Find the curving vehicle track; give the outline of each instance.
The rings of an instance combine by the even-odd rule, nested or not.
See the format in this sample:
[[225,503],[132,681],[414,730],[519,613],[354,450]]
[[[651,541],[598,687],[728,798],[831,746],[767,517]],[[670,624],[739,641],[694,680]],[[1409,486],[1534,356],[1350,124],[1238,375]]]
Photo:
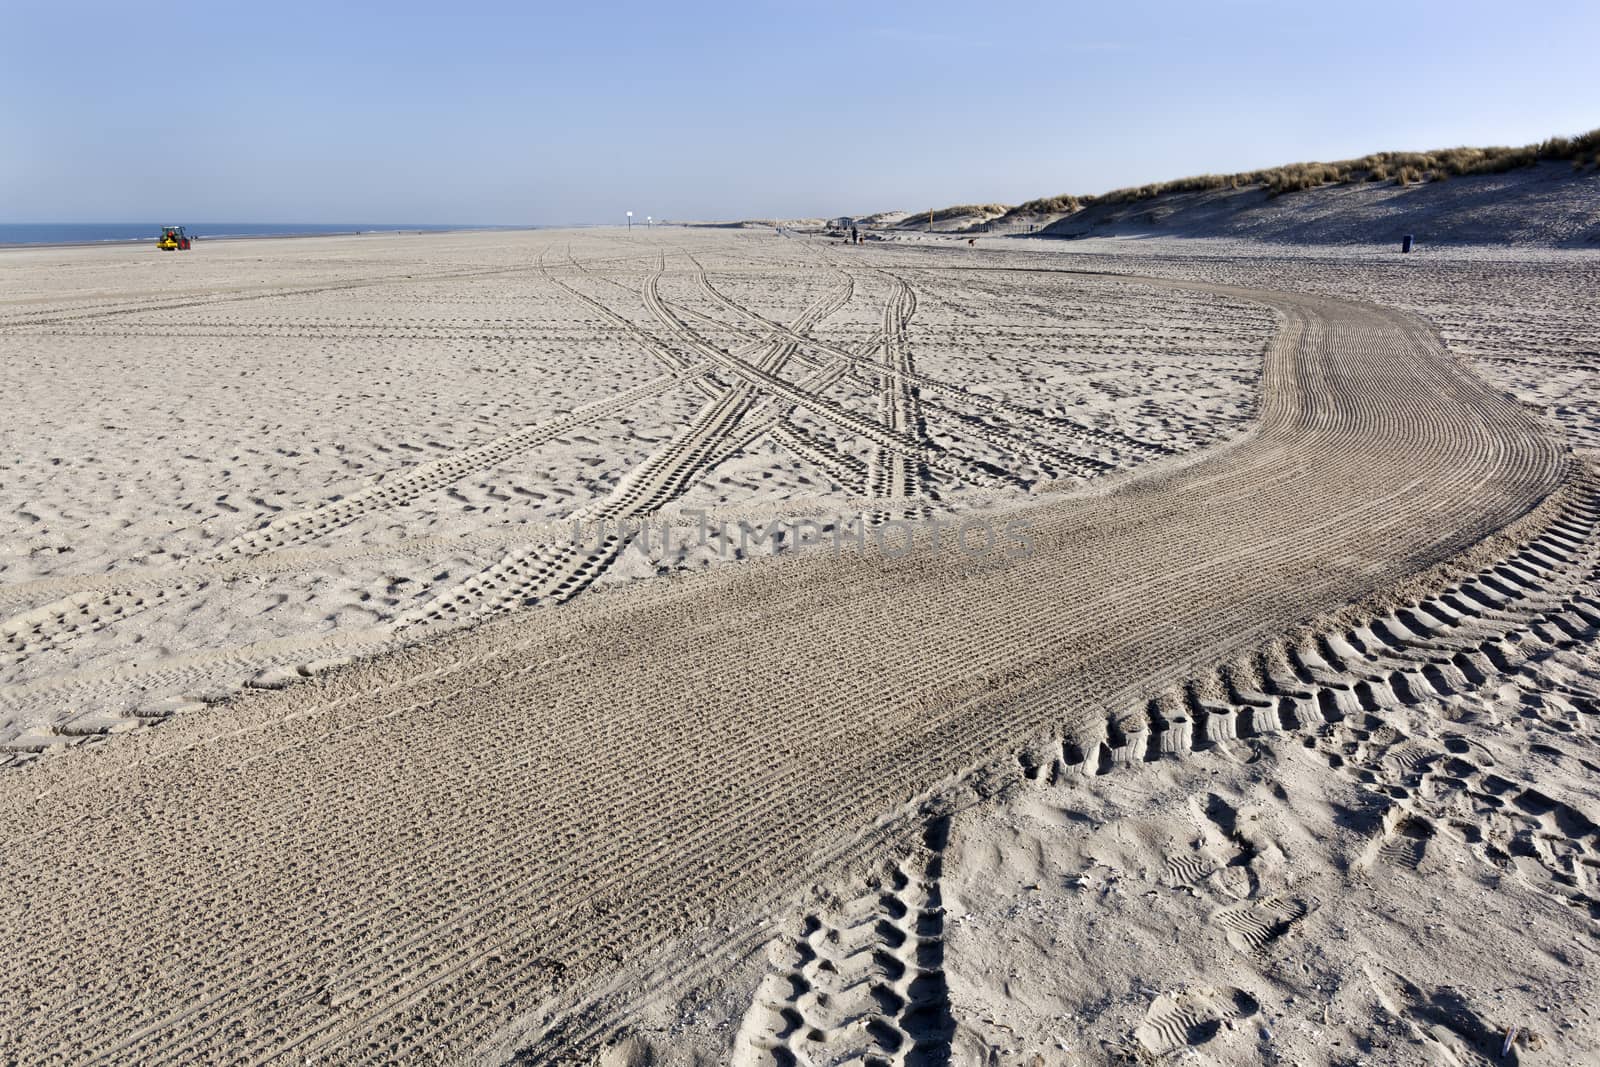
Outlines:
[[[1215,288],[1277,309],[1282,329],[1267,355],[1259,430],[1228,446],[1109,491],[1027,509],[1032,555],[975,560],[949,549],[897,558],[829,553],[749,564],[506,619],[92,750],[73,751],[0,779],[0,914],[12,935],[1,965],[0,1049],[19,1063],[428,1062],[521,1044],[527,1061],[544,1062],[595,1039],[633,997],[623,978],[656,960],[670,968],[748,939],[764,907],[827,862],[914,821],[919,800],[1046,731],[1088,731],[1118,707],[1453,555],[1528,512],[1564,479],[1565,454],[1527,413],[1459,367],[1424,326],[1400,313],[1328,298]],[[745,381],[770,386],[764,371],[740,360],[726,368]],[[900,431],[877,431],[885,447],[904,447]],[[814,402],[785,384],[784,401]]]

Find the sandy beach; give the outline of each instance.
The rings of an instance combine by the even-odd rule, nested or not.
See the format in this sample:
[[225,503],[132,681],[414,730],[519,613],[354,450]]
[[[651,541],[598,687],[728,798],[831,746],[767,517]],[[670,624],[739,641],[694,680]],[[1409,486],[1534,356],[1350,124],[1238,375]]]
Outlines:
[[[1270,319],[1263,310],[1201,294],[1170,294],[1121,307],[1139,287],[1084,281],[1068,302],[985,323],[997,286],[982,275],[940,288],[939,304],[895,304],[919,328],[917,367],[899,388],[927,393],[883,442],[862,436],[879,424],[878,341],[895,294],[915,292],[888,267],[849,272],[843,250],[785,241],[720,239],[689,231],[635,239],[581,232],[207,244],[205,256],[170,264],[139,249],[10,252],[2,265],[18,388],[7,397],[8,523],[0,564],[8,672],[0,739],[25,752],[100,725],[116,729],[219,698],[261,673],[274,678],[524,601],[564,601],[577,590],[509,578],[493,604],[476,587],[525,558],[573,541],[573,524],[671,524],[700,540],[701,512],[713,523],[878,515],[877,501],[911,495],[949,514],[1016,503],[1234,435],[1247,425]],[[816,346],[764,354],[818,400],[799,404],[753,393],[707,415],[720,386],[709,350],[761,355],[758,333],[794,318]],[[639,544],[582,579],[583,586],[702,566],[743,552],[732,547],[663,556]],[[926,492],[905,483],[905,453],[937,449]],[[734,419],[678,456],[677,430],[696,419]],[[101,287],[154,272],[151,291],[119,296]],[[926,445],[905,429],[913,419],[927,426]],[[658,314],[645,305],[646,286],[661,294]],[[431,617],[440,604],[458,604],[448,620]]]
[[1235,240],[910,240],[849,246],[816,235],[689,227],[207,241],[181,257],[135,248],[0,249],[0,333],[10,380],[0,405],[0,853],[12,946],[0,968],[0,1052],[17,1063],[934,1064],[1596,1062],[1600,961],[1600,480],[1600,252],[1479,248],[1314,247]]

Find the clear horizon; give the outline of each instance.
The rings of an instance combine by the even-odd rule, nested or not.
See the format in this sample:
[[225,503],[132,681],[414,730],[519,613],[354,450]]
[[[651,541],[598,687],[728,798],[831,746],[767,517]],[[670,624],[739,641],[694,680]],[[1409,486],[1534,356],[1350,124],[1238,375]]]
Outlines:
[[1334,10],[1295,10],[1249,1],[1203,7],[1156,2],[1070,12],[1039,3],[964,5],[703,5],[674,9],[624,3],[604,13],[465,2],[440,15],[414,3],[329,11],[298,3],[243,11],[173,3],[137,14],[111,4],[51,5],[21,2],[5,16],[13,46],[0,85],[11,106],[0,111],[0,221],[13,224],[210,218],[245,224],[559,225],[621,223],[627,210],[661,219],[800,217],[1021,200],[1385,150],[1528,143],[1600,126],[1600,83],[1578,42],[1600,34],[1600,7],[1555,3],[1505,17],[1503,5],[1350,2]]

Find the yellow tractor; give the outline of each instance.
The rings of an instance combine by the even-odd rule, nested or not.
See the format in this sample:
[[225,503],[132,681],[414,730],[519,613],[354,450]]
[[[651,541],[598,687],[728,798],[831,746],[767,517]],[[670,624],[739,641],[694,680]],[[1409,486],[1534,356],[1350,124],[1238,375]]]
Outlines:
[[191,239],[186,233],[182,226],[166,226],[163,230],[156,247],[161,251],[190,250],[191,246]]

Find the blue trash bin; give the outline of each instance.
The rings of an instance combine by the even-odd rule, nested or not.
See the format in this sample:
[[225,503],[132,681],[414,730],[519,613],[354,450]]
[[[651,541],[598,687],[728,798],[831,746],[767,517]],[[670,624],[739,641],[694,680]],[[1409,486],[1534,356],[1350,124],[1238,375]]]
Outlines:
[[1403,236],[1402,241],[1402,253],[1411,253],[1414,240],[1413,235],[1408,234]]

